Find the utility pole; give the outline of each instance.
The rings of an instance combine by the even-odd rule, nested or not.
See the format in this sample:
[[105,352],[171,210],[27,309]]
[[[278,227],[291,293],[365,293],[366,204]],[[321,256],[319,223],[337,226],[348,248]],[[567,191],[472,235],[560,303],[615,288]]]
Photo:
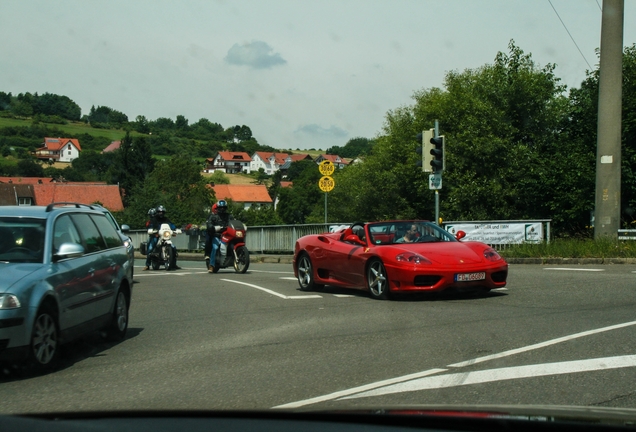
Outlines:
[[622,119],[621,115],[622,101],[622,67],[623,43],[624,0],[603,0],[600,59],[597,141],[595,209],[594,220],[594,234],[595,240],[606,236],[617,238],[621,215],[621,141]]

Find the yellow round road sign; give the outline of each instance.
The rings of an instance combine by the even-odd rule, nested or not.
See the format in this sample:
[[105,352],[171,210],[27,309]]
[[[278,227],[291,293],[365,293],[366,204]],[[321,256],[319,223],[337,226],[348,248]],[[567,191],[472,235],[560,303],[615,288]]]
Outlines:
[[319,181],[319,186],[322,191],[327,192],[328,192],[334,189],[335,183],[332,177],[328,176],[323,176]]
[[334,165],[331,161],[327,160],[323,160],[319,165],[319,169],[320,173],[324,176],[331,176],[335,170],[335,166]]

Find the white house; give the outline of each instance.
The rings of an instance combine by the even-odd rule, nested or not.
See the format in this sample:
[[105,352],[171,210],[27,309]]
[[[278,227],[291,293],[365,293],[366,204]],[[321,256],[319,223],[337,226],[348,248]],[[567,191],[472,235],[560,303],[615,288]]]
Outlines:
[[78,157],[81,149],[78,139],[62,138],[57,138],[45,137],[45,141],[43,146],[39,148],[33,153],[35,157],[41,160],[60,162],[71,162]]

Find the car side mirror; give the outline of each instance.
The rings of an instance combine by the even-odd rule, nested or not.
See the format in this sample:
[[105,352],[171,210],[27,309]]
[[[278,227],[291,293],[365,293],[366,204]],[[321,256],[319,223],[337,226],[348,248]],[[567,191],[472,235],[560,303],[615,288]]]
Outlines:
[[346,242],[354,243],[359,245],[364,246],[367,244],[361,240],[357,235],[353,234],[346,236],[344,240]]
[[456,233],[455,237],[458,241],[462,239],[466,236],[466,233],[464,231],[460,230]]
[[59,250],[53,255],[54,261],[58,261],[63,259],[74,258],[79,257],[84,255],[85,251],[82,245],[74,243],[63,243],[59,248]]

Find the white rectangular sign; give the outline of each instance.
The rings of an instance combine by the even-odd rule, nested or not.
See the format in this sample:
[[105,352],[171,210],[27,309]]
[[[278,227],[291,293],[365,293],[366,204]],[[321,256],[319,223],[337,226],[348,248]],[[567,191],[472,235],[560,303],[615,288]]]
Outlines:
[[503,223],[485,223],[481,224],[477,223],[469,224],[451,224],[444,226],[447,231],[454,235],[460,230],[466,233],[465,241],[478,241],[489,244],[505,244],[538,243],[543,241],[543,224],[539,222],[533,223]]

